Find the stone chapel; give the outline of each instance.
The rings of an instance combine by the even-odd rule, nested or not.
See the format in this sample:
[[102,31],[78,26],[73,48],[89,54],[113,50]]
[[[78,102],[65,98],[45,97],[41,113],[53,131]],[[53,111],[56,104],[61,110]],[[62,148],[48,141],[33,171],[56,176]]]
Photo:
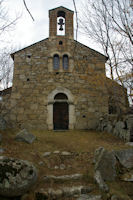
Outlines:
[[74,40],[73,16],[74,12],[62,6],[57,8],[49,10],[49,37],[32,45],[18,51],[11,55],[14,62],[14,67],[13,86],[4,92],[3,99],[6,103],[4,112],[7,112],[6,119],[11,123],[13,127],[36,129],[56,130],[75,129],[96,129],[99,120],[102,116],[109,115],[115,115],[119,113],[127,107],[127,101],[126,90],[120,85],[106,77],[105,70],[105,64],[107,60],[107,57],[96,51]]

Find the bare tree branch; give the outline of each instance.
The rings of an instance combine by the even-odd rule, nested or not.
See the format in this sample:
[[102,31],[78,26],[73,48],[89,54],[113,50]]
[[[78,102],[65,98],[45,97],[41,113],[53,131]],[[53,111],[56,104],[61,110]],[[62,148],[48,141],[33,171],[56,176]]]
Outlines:
[[76,20],[76,39],[77,41],[78,33],[78,16],[77,9],[76,5],[75,0],[73,0],[74,10],[75,8]]
[[25,0],[23,0],[24,5],[26,9],[33,21],[34,21],[34,19],[31,13],[26,4]]
[[[131,82],[131,80],[128,81],[127,79],[123,81],[122,77],[127,73],[131,75],[131,69],[133,69],[133,33],[132,12],[130,4],[130,0],[100,0],[96,1],[92,0],[88,0],[88,1],[84,8],[82,12],[81,27],[85,32],[88,37],[101,47],[102,51],[108,57],[107,66],[110,71],[110,77],[116,80],[124,86],[126,82]],[[130,89],[132,84],[127,84],[125,85],[130,85]]]

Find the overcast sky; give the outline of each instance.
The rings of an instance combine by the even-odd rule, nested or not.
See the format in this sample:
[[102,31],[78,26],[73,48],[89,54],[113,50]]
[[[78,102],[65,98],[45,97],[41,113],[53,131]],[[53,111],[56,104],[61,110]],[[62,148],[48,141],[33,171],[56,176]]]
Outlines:
[[[4,0],[5,5],[8,10],[8,13],[10,17],[21,16],[16,25],[14,31],[10,32],[10,37],[14,47],[17,47],[17,49],[20,49],[24,47],[29,45],[46,38],[49,36],[49,23],[48,10],[61,6],[63,6],[70,9],[74,11],[73,1],[71,0],[26,0],[27,5],[35,20],[33,22],[30,16],[24,7],[23,2],[23,0]],[[94,44],[85,37],[78,32],[78,41],[85,44],[94,49],[96,49]],[[82,7],[82,4],[83,0],[76,0],[76,4],[78,12],[78,15]],[[76,27],[76,23],[75,26],[73,27]]]

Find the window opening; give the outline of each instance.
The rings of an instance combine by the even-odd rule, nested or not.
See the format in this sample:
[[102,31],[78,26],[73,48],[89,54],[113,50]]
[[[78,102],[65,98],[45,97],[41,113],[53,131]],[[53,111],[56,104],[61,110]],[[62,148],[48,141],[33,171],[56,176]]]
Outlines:
[[59,45],[62,45],[64,43],[61,41],[59,41]]
[[65,35],[65,12],[63,11],[59,11],[57,15],[57,35],[61,35],[61,36]]
[[63,69],[67,70],[68,68],[69,62],[68,57],[69,56],[65,55],[63,57]]
[[53,67],[55,70],[59,69],[59,55],[55,54],[57,55],[54,55],[53,60]]

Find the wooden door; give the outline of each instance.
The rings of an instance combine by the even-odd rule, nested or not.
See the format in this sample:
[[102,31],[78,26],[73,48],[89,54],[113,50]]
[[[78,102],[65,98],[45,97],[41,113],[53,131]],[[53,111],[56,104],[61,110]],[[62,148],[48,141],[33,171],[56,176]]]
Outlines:
[[53,109],[53,116],[54,130],[64,130],[68,129],[69,121],[69,116],[68,107],[68,103],[66,102],[56,102],[55,104],[54,102]]

